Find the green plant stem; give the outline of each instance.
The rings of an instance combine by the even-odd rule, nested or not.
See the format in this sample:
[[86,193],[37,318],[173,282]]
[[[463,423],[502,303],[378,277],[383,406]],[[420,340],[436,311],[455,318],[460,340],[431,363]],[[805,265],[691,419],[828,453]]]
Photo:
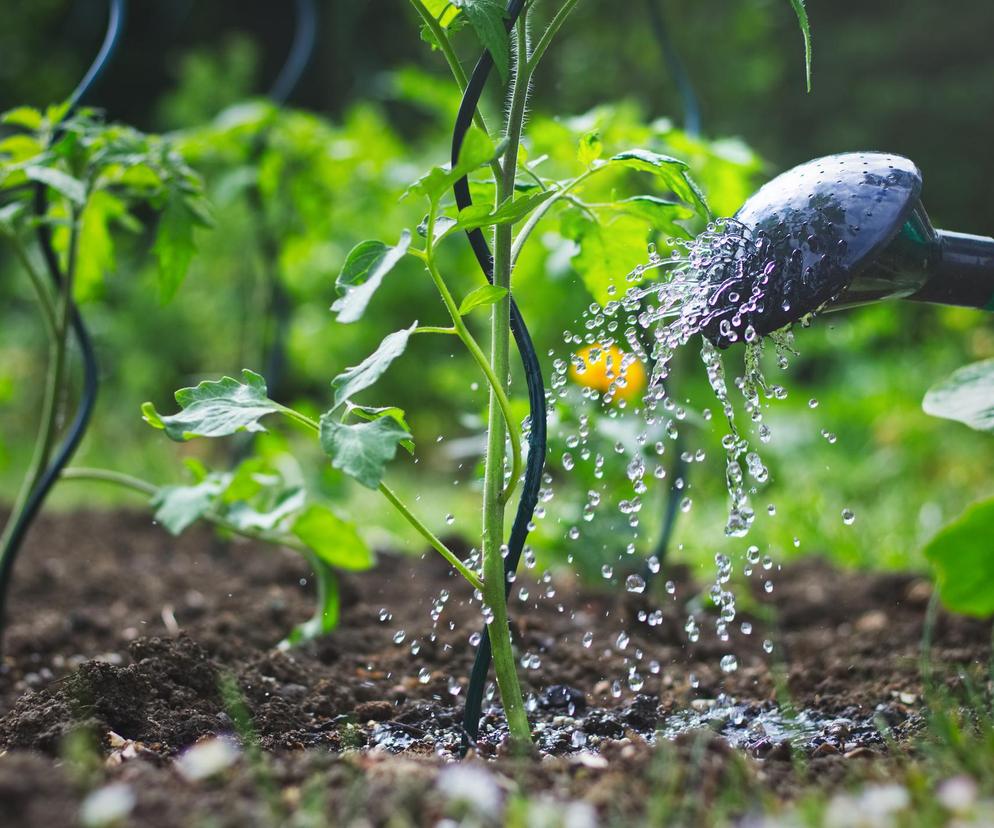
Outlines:
[[525,244],[532,233],[541,220],[556,203],[565,198],[575,189],[600,170],[604,169],[608,166],[605,164],[586,171],[572,180],[532,212],[514,240],[512,247],[511,264],[513,268]]
[[16,256],[29,277],[41,310],[47,333],[51,341],[58,335],[58,325],[55,307],[53,303],[50,291],[41,275],[34,266],[26,250],[18,238],[12,238],[13,246]]
[[580,0],[565,0],[552,19],[540,38],[527,60],[527,74],[529,79],[546,51],[568,16]]
[[379,490],[394,506],[398,511],[422,536],[447,561],[478,591],[484,592],[484,584],[477,575],[473,572],[429,529],[410,511],[393,490],[381,482]]
[[523,465],[520,430],[513,418],[510,401],[502,385],[482,349],[470,332],[458,311],[458,307],[434,260],[433,249],[430,242],[423,258],[428,271],[453,321],[453,328],[485,376],[493,394],[494,394],[511,442],[512,464],[510,479],[500,495],[503,503],[509,502],[521,476]]
[[458,330],[454,327],[426,326],[419,326],[413,330],[413,334],[433,334],[454,335],[458,335]]
[[[483,540],[484,602],[492,616],[488,623],[495,672],[512,741],[520,745],[531,744],[531,734],[514,660],[507,611],[505,571],[503,548],[505,501],[501,498],[505,461],[505,421],[499,409],[499,398],[509,373],[512,227],[504,223],[495,229],[494,262],[494,285],[508,290],[505,296],[493,305],[491,313],[491,372],[500,382],[491,386],[488,416],[488,438],[484,477]],[[525,16],[524,11],[517,23],[517,57],[506,131],[507,146],[503,158],[502,173],[497,183],[497,204],[513,196],[519,147],[530,81]]]
[[[22,485],[0,539],[0,560],[6,559],[13,551],[10,547],[14,530],[32,492],[42,477],[49,463],[58,432],[59,405],[63,390],[67,357],[67,340],[71,316],[73,280],[77,258],[78,236],[78,214],[74,210],[71,216],[72,229],[70,235],[69,257],[67,270],[62,282],[57,313],[53,314],[54,325],[49,343],[49,355],[39,428],[31,460]],[[40,282],[37,288],[44,290]]]

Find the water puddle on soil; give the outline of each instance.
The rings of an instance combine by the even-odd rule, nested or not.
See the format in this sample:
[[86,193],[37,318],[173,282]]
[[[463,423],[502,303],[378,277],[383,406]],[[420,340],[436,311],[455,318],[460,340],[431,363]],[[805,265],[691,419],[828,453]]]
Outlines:
[[[661,711],[653,697],[638,695],[629,703],[613,709],[579,707],[570,713],[558,706],[554,687],[541,695],[530,713],[537,750],[548,755],[594,754],[606,742],[636,737],[651,745],[660,740],[719,737],[730,746],[761,758],[842,754],[863,748],[878,749],[885,745],[884,730],[889,730],[891,737],[905,736],[920,725],[917,717],[883,705],[871,713],[853,707],[834,714],[811,710],[785,710],[771,703],[742,703],[725,696],[693,702],[689,708],[668,712]],[[462,741],[458,710],[427,703],[404,720],[373,724],[366,736],[368,746],[390,752],[415,751],[453,758],[460,756]],[[500,708],[492,708],[486,712],[476,749],[484,755],[496,755],[506,743],[507,731]],[[541,701],[552,692],[552,704]]]

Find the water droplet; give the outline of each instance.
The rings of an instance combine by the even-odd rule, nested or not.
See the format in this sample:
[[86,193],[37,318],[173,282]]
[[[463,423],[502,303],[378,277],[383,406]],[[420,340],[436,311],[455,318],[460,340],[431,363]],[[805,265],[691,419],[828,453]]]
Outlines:
[[842,515],[843,523],[848,526],[853,524],[855,520],[855,513],[850,509],[846,508],[842,510]]
[[730,673],[737,671],[738,667],[738,662],[736,656],[732,654],[729,654],[722,657],[720,661],[720,667],[723,672]]
[[403,643],[406,637],[406,630],[398,630],[393,636],[394,643],[399,645]]
[[626,579],[626,591],[634,593],[640,593],[644,592],[646,585],[645,580],[640,576],[636,574],[631,574]]

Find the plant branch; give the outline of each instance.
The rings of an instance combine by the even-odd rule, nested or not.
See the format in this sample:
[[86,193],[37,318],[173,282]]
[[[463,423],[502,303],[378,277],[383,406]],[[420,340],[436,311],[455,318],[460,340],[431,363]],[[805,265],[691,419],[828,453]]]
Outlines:
[[16,256],[29,277],[37,299],[41,308],[44,322],[50,339],[54,339],[58,332],[58,325],[55,307],[52,300],[50,289],[46,284],[40,273],[35,268],[25,248],[19,239],[12,237],[12,241]]
[[554,38],[579,0],[565,0],[564,4],[559,8],[540,38],[528,59],[527,73],[530,77]]
[[569,182],[554,195],[541,204],[534,210],[520,230],[513,243],[511,258],[512,268],[516,263],[524,245],[537,225],[553,206],[569,194],[573,190],[600,170],[604,169],[608,166],[605,164],[586,171]]
[[384,483],[380,483],[379,490],[436,551],[458,571],[469,583],[473,588],[481,592],[484,590],[484,582],[473,572],[429,529],[414,515],[393,491]]

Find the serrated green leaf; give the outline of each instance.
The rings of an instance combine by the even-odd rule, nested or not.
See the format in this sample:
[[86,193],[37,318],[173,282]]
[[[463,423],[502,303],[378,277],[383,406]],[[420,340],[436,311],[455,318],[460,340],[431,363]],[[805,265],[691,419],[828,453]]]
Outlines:
[[263,416],[281,411],[283,407],[268,398],[265,380],[259,375],[245,368],[242,372],[242,382],[227,376],[218,381],[204,381],[196,386],[177,390],[175,397],[182,410],[173,415],[161,415],[149,401],[142,405],[143,419],[155,428],[163,429],[170,438],[177,441],[184,441],[197,437],[220,437],[243,431],[256,432],[265,430],[259,421]]
[[[364,419],[372,421],[381,417],[392,417],[405,431],[411,432],[410,427],[406,420],[406,412],[401,408],[394,406],[377,407],[371,406],[360,406],[349,404],[349,412]],[[406,439],[400,443],[409,453],[413,455],[415,448],[413,439]]]
[[693,209],[684,204],[648,195],[640,195],[613,202],[609,209],[643,219],[654,228],[678,238],[691,238],[692,234],[683,226],[676,224],[677,221],[692,219],[695,213]]
[[924,549],[924,554],[934,567],[940,596],[943,604],[952,611],[978,617],[987,617],[994,614],[994,557],[991,553],[991,538],[994,534],[994,498],[970,505],[963,514],[940,530]]
[[173,297],[183,282],[196,249],[193,231],[200,221],[190,208],[182,194],[177,189],[172,188],[160,218],[153,251],[158,261],[159,291],[162,301],[168,301]]
[[0,115],[0,122],[14,126],[19,126],[32,131],[36,131],[42,126],[43,116],[39,110],[25,106],[21,106],[7,111]]
[[461,210],[458,215],[457,226],[464,231],[485,227],[503,224],[513,224],[523,219],[541,204],[556,194],[554,190],[532,192],[519,198],[505,200],[497,209],[492,210],[489,205],[484,203],[472,205]]
[[459,307],[459,315],[463,316],[470,312],[475,308],[494,304],[507,295],[508,291],[505,287],[488,284],[477,287],[466,295]]
[[963,366],[928,390],[922,402],[923,410],[930,415],[960,422],[980,431],[994,431],[994,358]]
[[404,229],[397,244],[393,248],[378,241],[364,241],[351,250],[336,281],[336,286],[342,296],[331,305],[331,311],[338,313],[337,322],[350,323],[359,320],[373,295],[379,287],[384,278],[405,255],[410,245],[411,233]]
[[798,23],[803,37],[805,57],[805,65],[806,87],[807,91],[811,92],[812,54],[812,45],[809,20],[805,6],[805,0],[790,0],[791,5],[797,17]]
[[186,486],[178,485],[161,487],[152,499],[151,504],[155,510],[153,518],[173,535],[178,535],[213,508],[214,502],[225,486],[224,476],[213,474],[197,484]]
[[295,520],[291,530],[293,534],[327,564],[336,568],[351,571],[362,571],[370,569],[375,564],[375,556],[359,535],[354,525],[341,519],[329,508],[320,504],[311,504]]
[[394,458],[399,444],[410,438],[410,434],[391,417],[382,417],[370,422],[347,424],[341,422],[329,411],[320,420],[320,439],[323,450],[332,460],[332,466],[344,472],[368,488],[376,489],[382,480],[386,464]]
[[649,236],[644,221],[622,214],[605,225],[591,219],[580,210],[572,209],[563,212],[561,220],[561,228],[563,235],[577,243],[579,249],[571,261],[587,289],[598,303],[603,304],[613,299],[620,299],[628,286],[626,276],[638,265],[644,263]]
[[416,321],[408,328],[390,334],[383,339],[376,351],[358,365],[349,368],[334,378],[331,384],[335,391],[335,407],[337,408],[356,394],[374,384],[396,358],[403,353],[410,337],[417,325]]
[[502,80],[506,84],[510,75],[510,43],[505,21],[506,16],[504,0],[457,0],[457,4],[463,11],[484,47],[490,52]]
[[686,163],[670,156],[664,155],[647,150],[637,148],[614,155],[605,163],[621,165],[636,170],[653,174],[676,195],[692,207],[705,219],[711,218],[711,213],[703,193],[691,177]]
[[86,200],[86,189],[83,182],[59,170],[52,167],[30,165],[25,167],[23,171],[28,179],[44,184],[57,192],[78,206],[82,206]]

